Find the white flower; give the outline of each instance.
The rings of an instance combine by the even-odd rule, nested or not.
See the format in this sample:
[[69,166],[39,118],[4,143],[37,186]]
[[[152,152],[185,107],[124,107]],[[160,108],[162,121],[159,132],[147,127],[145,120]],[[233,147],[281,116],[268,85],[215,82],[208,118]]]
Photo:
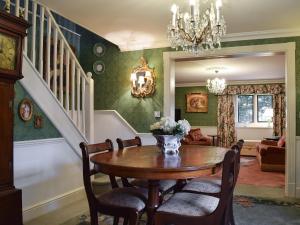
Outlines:
[[167,117],[163,117],[160,122],[161,122],[161,125],[164,132],[168,133],[172,133],[173,129],[175,128],[176,124],[175,120],[171,119],[173,118]]
[[158,129],[160,134],[165,134],[170,135],[170,134],[182,136],[186,135],[190,131],[191,127],[188,121],[184,119],[185,120],[179,120],[177,124],[175,121],[175,120],[169,117],[162,117],[160,121],[158,122],[153,123],[155,124],[150,125],[150,130],[156,133]]
[[161,128],[161,124],[158,122],[155,123],[151,125],[150,126],[150,130],[162,129]]
[[186,135],[188,134],[191,128],[191,127],[188,121],[184,119],[183,120],[179,120],[178,122],[178,126],[179,124],[181,131],[182,129],[183,134]]

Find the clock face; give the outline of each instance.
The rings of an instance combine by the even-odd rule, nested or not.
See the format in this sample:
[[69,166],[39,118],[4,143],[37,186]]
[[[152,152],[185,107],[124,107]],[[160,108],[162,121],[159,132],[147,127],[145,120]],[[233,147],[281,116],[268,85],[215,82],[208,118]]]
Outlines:
[[10,36],[5,35],[0,33],[0,69],[11,70],[15,70],[16,64],[16,54],[17,40],[14,38]]

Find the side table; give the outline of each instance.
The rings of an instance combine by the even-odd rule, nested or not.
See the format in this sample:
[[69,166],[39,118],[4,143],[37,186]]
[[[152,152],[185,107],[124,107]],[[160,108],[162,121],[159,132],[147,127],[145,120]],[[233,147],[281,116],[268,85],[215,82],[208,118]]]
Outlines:
[[220,136],[216,134],[211,134],[213,135],[208,135],[206,136],[212,137],[212,145],[214,146],[218,146],[219,144],[219,138]]

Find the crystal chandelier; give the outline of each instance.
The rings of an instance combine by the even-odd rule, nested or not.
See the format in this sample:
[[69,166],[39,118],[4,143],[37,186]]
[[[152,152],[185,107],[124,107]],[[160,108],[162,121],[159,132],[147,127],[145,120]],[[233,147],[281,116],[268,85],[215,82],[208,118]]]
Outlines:
[[221,37],[225,35],[226,31],[226,26],[224,18],[221,14],[222,0],[216,0],[215,4],[211,3],[210,7],[201,13],[200,8],[199,0],[189,0],[190,6],[190,13],[182,13],[177,5],[173,4],[171,8],[172,15],[172,19],[168,27],[168,38],[171,44],[171,47],[176,49],[176,50],[180,47],[185,51],[191,52],[195,54],[199,54],[202,50],[220,48],[221,46]]
[[[207,80],[207,84],[206,86],[209,92],[217,95],[222,94],[225,88],[226,88],[226,84],[225,79],[224,79],[215,78],[211,80],[209,79]],[[218,72],[219,71],[215,71],[216,75]]]

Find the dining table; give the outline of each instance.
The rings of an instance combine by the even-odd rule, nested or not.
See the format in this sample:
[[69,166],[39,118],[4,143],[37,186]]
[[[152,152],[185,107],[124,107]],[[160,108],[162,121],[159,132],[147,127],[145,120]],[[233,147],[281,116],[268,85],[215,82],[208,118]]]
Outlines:
[[225,154],[229,150],[226,148],[214,146],[182,145],[179,149],[179,155],[164,155],[159,147],[155,145],[148,145],[146,146],[142,146],[126,148],[125,149],[93,155],[90,159],[97,169],[103,173],[108,175],[112,175],[118,177],[134,178],[148,180],[148,186],[147,219],[147,225],[153,225],[153,218],[156,210],[159,206],[159,181],[174,179],[180,181],[192,178],[195,178],[212,173],[222,164]]

